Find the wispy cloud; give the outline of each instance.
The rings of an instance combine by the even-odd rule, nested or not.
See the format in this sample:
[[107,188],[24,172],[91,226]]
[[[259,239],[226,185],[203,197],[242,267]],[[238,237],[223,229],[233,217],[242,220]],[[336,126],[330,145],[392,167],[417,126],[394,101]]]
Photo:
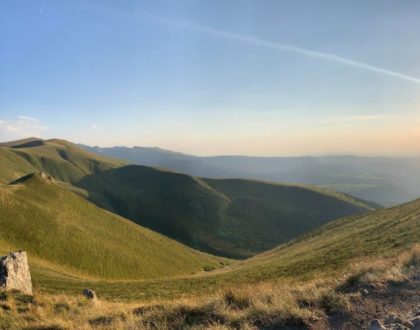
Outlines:
[[98,130],[99,128],[99,126],[95,124],[93,124],[93,123],[88,126],[88,127],[93,130]]
[[334,54],[305,48],[292,45],[262,39],[252,36],[235,33],[214,28],[186,21],[181,21],[165,18],[155,16],[149,13],[142,12],[142,14],[152,18],[156,20],[168,23],[218,37],[232,40],[270,49],[295,53],[301,55],[313,58],[334,62],[380,74],[386,75],[395,78],[401,79],[413,83],[420,84],[420,78],[403,73],[391,70],[351,59]]
[[10,140],[32,136],[39,137],[46,131],[50,129],[47,125],[43,125],[37,118],[21,115],[14,120],[10,120],[0,119],[0,138],[3,140]]

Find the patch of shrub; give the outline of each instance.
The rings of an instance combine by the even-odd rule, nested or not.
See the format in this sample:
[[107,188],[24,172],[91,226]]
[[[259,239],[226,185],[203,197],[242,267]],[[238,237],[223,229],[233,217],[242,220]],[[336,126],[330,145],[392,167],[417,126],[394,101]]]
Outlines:
[[89,319],[89,324],[93,326],[108,326],[112,324],[114,320],[115,319],[111,316],[101,316],[94,319],[90,320]]
[[16,302],[24,304],[35,304],[35,298],[33,296],[21,294],[19,293],[20,294],[16,294],[15,298]]
[[232,308],[241,310],[249,307],[251,304],[250,298],[247,296],[242,296],[239,294],[237,294],[231,290],[228,290],[224,295],[223,299],[228,306]]
[[321,308],[325,311],[327,315],[331,315],[335,314],[346,315],[349,311],[349,304],[345,296],[344,295],[333,291],[322,296],[321,295],[320,302]]
[[8,300],[8,296],[7,292],[3,291],[0,291],[0,301],[6,301]]
[[203,271],[207,272],[212,271],[216,269],[216,267],[211,265],[206,265],[203,267]]
[[54,306],[54,312],[58,314],[70,311],[70,305],[66,302],[59,302],[61,303],[56,303]]

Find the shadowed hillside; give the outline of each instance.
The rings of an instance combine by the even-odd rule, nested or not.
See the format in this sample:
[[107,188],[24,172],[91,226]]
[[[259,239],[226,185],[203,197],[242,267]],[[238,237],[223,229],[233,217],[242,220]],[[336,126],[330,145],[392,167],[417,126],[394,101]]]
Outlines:
[[420,196],[420,158],[374,157],[340,156],[312,157],[274,157],[228,156],[198,157],[156,148],[136,147],[113,147],[105,148],[82,146],[88,150],[100,154],[127,160],[135,164],[166,168],[190,175],[217,178],[239,178],[265,180],[274,182],[310,184],[323,186],[387,206],[394,205],[412,200]]
[[244,180],[217,180],[199,179],[186,175],[140,166],[132,165],[98,173],[84,178],[76,185],[95,193],[91,199],[95,200],[95,196],[103,196],[107,199],[104,207],[111,206],[110,210],[135,221],[140,224],[176,239],[192,247],[221,255],[237,257],[246,257],[271,248],[334,219],[350,214],[363,212],[372,209],[365,204],[345,195],[307,187],[278,185]]

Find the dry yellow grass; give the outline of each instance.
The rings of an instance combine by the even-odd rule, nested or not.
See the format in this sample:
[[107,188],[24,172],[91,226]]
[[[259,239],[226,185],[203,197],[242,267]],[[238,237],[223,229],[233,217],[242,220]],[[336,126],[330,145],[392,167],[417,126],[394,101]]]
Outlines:
[[17,294],[0,295],[0,329],[181,329],[254,329],[264,327],[280,327],[286,325],[303,325],[322,320],[332,313],[345,315],[352,312],[351,298],[362,295],[359,291],[347,292],[345,288],[367,284],[379,286],[389,281],[403,281],[420,269],[420,244],[416,244],[410,249],[393,258],[369,259],[350,264],[339,277],[326,276],[307,281],[288,280],[264,282],[233,287],[221,290],[205,296],[193,296],[174,301],[170,300],[166,301],[158,300],[145,303],[117,303],[98,300],[97,304],[84,298],[61,295],[36,295],[33,299]]

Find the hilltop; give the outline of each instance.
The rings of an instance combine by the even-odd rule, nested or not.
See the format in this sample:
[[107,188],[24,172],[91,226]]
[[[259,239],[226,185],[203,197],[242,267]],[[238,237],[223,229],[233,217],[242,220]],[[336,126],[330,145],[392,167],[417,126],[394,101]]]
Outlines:
[[114,168],[127,164],[127,162],[104,157],[88,152],[65,140],[55,139],[45,140],[34,138],[30,138],[22,140],[4,143],[0,144],[0,172],[4,173],[0,178],[4,182],[9,182],[19,177],[24,174],[35,171],[45,172],[59,180],[70,183],[74,183],[89,174]]

